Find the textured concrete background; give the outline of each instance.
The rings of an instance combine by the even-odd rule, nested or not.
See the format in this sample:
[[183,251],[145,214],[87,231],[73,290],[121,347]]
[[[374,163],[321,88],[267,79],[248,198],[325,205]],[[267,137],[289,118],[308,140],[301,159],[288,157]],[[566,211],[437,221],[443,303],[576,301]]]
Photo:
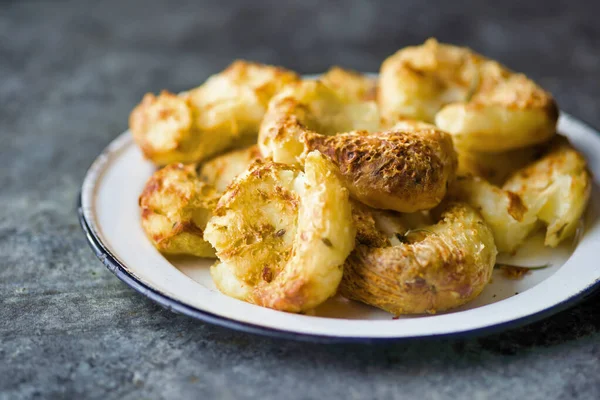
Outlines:
[[516,0],[489,3],[404,1],[376,3],[301,0],[284,2],[232,1],[127,1],[102,2],[66,1],[43,2],[1,1],[0,7],[0,398],[263,398],[338,398],[501,399],[600,398],[600,296],[596,296],[577,307],[529,327],[483,338],[400,342],[383,345],[317,345],[262,338],[210,326],[164,310],[127,287],[102,266],[88,247],[76,220],[76,199],[86,168],[105,145],[126,128],[128,113],[144,92],[168,88],[175,91],[193,87],[237,57],[281,64],[305,73],[323,71],[333,62],[365,71],[376,71],[382,58],[404,45],[417,43],[432,35],[447,41],[469,45],[538,80],[555,94],[563,109],[600,127],[600,31],[598,2],[546,1],[531,6]]

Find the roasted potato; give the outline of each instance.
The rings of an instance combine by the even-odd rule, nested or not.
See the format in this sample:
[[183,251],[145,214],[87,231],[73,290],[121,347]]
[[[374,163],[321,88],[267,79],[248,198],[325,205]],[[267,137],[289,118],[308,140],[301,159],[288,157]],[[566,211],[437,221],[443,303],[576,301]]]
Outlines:
[[200,168],[199,176],[202,181],[214,186],[218,193],[222,193],[233,182],[234,178],[247,170],[254,160],[261,158],[261,155],[257,145],[254,145],[244,149],[236,150],[231,151],[216,157],[202,164]]
[[303,133],[312,132],[324,135],[329,135],[356,130],[363,130],[374,131],[379,129],[380,125],[378,108],[374,101],[359,101],[339,93],[334,89],[318,80],[305,80],[287,86],[271,99],[260,129],[258,142],[263,157],[271,157],[274,161],[289,164],[300,164],[299,158],[304,149],[301,140]]
[[155,172],[148,181],[139,199],[142,227],[152,244],[161,252],[167,254],[188,254],[203,257],[214,257],[215,253],[211,245],[203,239],[204,229],[219,198],[213,186],[203,182],[198,178],[194,165],[172,164]]
[[383,62],[378,79],[335,66],[317,79],[302,79],[295,73],[283,68],[238,60],[198,87],[177,95],[164,91],[158,95],[147,94],[130,115],[130,130],[144,157],[160,167],[147,182],[139,200],[142,228],[155,248],[165,254],[185,254],[218,259],[209,270],[216,287],[225,295],[264,307],[295,313],[309,312],[337,293],[397,315],[435,313],[458,307],[476,298],[490,281],[498,252],[514,253],[533,231],[545,228],[545,245],[553,247],[573,235],[589,200],[592,182],[584,157],[556,132],[558,109],[553,97],[525,76],[468,49],[428,40],[423,45],[404,48]]
[[379,85],[378,100],[383,118],[388,121],[406,118],[434,122],[441,129],[452,134],[456,148],[477,152],[502,152],[546,142],[555,134],[558,110],[552,96],[522,74],[514,73],[498,63],[488,59],[466,48],[439,43],[434,39],[429,39],[423,45],[404,48],[385,60],[381,67]]
[[511,253],[515,251],[532,232],[541,225],[546,225],[545,245],[554,247],[575,233],[578,223],[588,203],[591,189],[591,180],[584,157],[566,142],[561,140],[556,145],[552,146],[548,153],[537,161],[515,172],[501,188],[491,184],[481,178],[471,177],[459,177],[450,188],[450,196],[465,201],[479,210],[492,229],[499,251]]
[[298,167],[267,161],[258,160],[227,189],[221,198],[207,227],[204,236],[215,248],[220,261],[211,268],[213,280],[221,292],[233,297],[266,307],[292,312],[300,312],[313,309],[335,293],[342,276],[342,265],[354,246],[355,230],[353,225],[348,191],[343,186],[332,163],[318,152],[312,152],[307,155],[303,173]]
[[496,246],[499,252],[513,253],[537,227],[537,218],[534,212],[527,207],[517,193],[502,189],[490,183],[479,177],[461,176],[456,179],[450,187],[449,192],[450,198],[465,202],[479,211],[492,230]]
[[355,102],[364,101],[372,101],[376,100],[377,86],[377,79],[369,77],[356,71],[349,70],[334,66],[327,71],[326,73],[319,77],[319,80],[334,90],[343,97]]
[[344,264],[344,273],[339,291],[345,297],[378,307],[395,315],[433,313],[457,307],[470,301],[479,295],[490,279],[494,266],[497,252],[491,230],[476,210],[463,203],[454,203],[447,206],[436,224],[408,231],[400,215],[389,226],[397,228],[396,232],[385,232],[377,220],[387,217],[383,214],[370,218],[362,216],[362,223],[358,223],[357,245]]
[[592,182],[587,166],[585,158],[578,152],[565,140],[558,140],[549,152],[538,161],[518,171],[503,185],[503,189],[512,191],[520,195],[525,203],[546,226],[545,246],[555,247],[562,241],[573,235],[585,210],[590,197]]
[[236,61],[222,72],[211,77],[202,85],[178,96],[174,94],[164,91],[158,96],[146,94],[141,102],[131,113],[129,122],[131,131],[136,142],[146,157],[157,165],[164,165],[176,162],[188,163],[201,161],[210,156],[232,147],[245,136],[256,136],[269,101],[274,94],[285,85],[298,80],[298,75],[291,71],[278,67],[242,61]]
[[327,136],[308,132],[303,135],[305,151],[318,150],[329,157],[339,169],[343,181],[355,198],[372,207],[407,212],[430,209],[438,205],[445,195],[448,184],[454,178],[457,162],[456,156],[450,136],[434,128],[414,131],[388,131],[376,133],[354,132]]

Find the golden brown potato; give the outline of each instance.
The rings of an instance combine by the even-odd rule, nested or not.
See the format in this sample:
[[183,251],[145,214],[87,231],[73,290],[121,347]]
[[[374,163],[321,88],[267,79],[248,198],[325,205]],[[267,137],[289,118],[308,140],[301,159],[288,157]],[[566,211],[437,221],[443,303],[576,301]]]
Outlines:
[[219,193],[224,192],[227,187],[233,182],[234,178],[247,170],[254,160],[262,158],[257,144],[244,149],[236,150],[231,151],[216,157],[202,164],[199,174],[201,180],[214,186]]
[[536,162],[518,171],[504,184],[503,189],[512,191],[520,195],[524,202],[546,226],[545,246],[555,247],[562,241],[574,235],[576,229],[589,201],[592,183],[591,177],[588,171],[585,158],[566,141],[559,140],[546,155]]
[[307,151],[318,150],[329,157],[339,169],[344,183],[354,197],[372,207],[407,212],[430,209],[438,205],[446,193],[447,186],[454,177],[457,161],[450,136],[436,129],[424,129],[416,131],[390,131],[375,133],[355,132],[326,136],[308,132],[303,135],[304,146]]
[[496,257],[496,249],[491,231],[478,212],[463,203],[453,203],[447,207],[436,224],[408,231],[399,223],[390,224],[401,231],[384,232],[376,218],[358,225],[357,239],[362,240],[348,258],[344,266],[344,273],[339,291],[345,297],[378,307],[395,315],[433,313],[457,307],[470,301],[477,297],[490,280]]
[[158,165],[164,165],[175,162],[197,162],[231,147],[245,136],[256,136],[269,101],[274,94],[285,85],[300,79],[294,72],[278,67],[243,61],[236,61],[221,73],[212,76],[202,85],[178,96],[164,91],[158,96],[146,94],[141,102],[130,114],[130,128],[134,138],[146,157]]
[[326,73],[319,77],[319,80],[336,91],[339,94],[346,98],[356,102],[361,101],[371,101],[376,99],[377,87],[377,79],[369,77],[365,75],[355,71],[344,69],[335,65],[329,69]]
[[554,135],[558,116],[558,109],[551,95],[522,74],[514,73],[495,61],[486,58],[466,48],[439,43],[434,39],[429,39],[423,45],[404,48],[385,60],[381,67],[378,99],[382,116],[387,122],[407,118],[433,122],[441,129],[452,134],[456,147],[465,150],[479,152],[500,152],[529,146],[547,141]]
[[219,197],[214,188],[198,179],[194,165],[172,164],[155,172],[148,181],[139,199],[142,226],[147,236],[155,247],[164,254],[188,254],[203,257],[214,257],[215,253],[210,244],[203,239],[203,232]]
[[224,294],[262,306],[292,312],[300,312],[313,309],[335,293],[342,276],[342,265],[354,246],[355,230],[353,225],[348,191],[343,187],[331,162],[317,151],[307,155],[303,173],[298,167],[281,164],[270,161],[257,161],[227,189],[221,198],[203,236],[215,247],[220,261],[211,268],[211,274],[216,285]]
[[586,168],[585,158],[565,142],[559,141],[546,155],[528,166],[517,171],[505,183],[501,188],[491,184],[479,177],[458,177],[449,190],[450,197],[464,201],[479,210],[493,231],[498,251],[512,253],[522,244],[527,237],[541,225],[547,225],[545,244],[553,248],[575,233],[577,226],[589,200],[591,185],[591,178]]
[[293,165],[301,163],[299,159],[304,149],[301,141],[302,133],[311,132],[328,135],[355,130],[366,130],[371,131],[378,130],[380,126],[378,109],[374,101],[359,101],[342,95],[327,85],[317,80],[305,80],[287,86],[272,99],[260,128],[258,144],[264,157],[272,157],[274,161]]

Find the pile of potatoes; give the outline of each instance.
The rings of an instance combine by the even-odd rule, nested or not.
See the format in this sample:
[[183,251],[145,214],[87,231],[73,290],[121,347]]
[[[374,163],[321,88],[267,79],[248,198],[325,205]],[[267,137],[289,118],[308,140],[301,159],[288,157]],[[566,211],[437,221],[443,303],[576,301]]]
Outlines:
[[431,38],[422,45],[402,49],[384,61],[377,79],[335,66],[317,79],[305,79],[283,68],[239,60],[198,87],[178,95],[163,91],[160,95],[147,94],[130,115],[130,132],[146,158],[160,167],[148,181],[139,199],[142,226],[152,244],[162,253],[217,258],[210,272],[221,293],[258,305],[290,312],[307,312],[337,293],[385,310],[395,315],[433,313],[457,307],[477,297],[489,282],[498,252],[512,253],[535,231],[545,229],[545,245],[553,247],[574,234],[590,197],[591,179],[582,156],[556,133],[558,110],[552,96],[526,77],[466,48],[443,44]]

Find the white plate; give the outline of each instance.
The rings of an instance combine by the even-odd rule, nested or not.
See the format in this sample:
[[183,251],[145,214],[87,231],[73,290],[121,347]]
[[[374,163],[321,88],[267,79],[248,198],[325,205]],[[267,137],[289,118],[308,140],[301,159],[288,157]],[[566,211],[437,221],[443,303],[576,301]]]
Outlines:
[[570,138],[575,147],[585,154],[595,182],[585,221],[585,230],[578,243],[568,243],[554,250],[541,247],[540,237],[534,237],[511,261],[518,265],[536,265],[550,263],[552,267],[534,271],[520,280],[509,280],[496,272],[492,282],[476,300],[454,311],[441,314],[393,319],[391,315],[371,307],[339,298],[333,298],[317,309],[315,315],[296,315],[255,306],[223,295],[217,291],[207,269],[213,261],[183,257],[167,259],[154,249],[141,230],[137,198],[154,169],[153,165],[144,160],[128,131],[116,138],[95,161],[87,173],[81,192],[80,220],[89,242],[102,262],[121,279],[136,290],[169,308],[202,320],[242,330],[277,336],[324,340],[363,340],[437,336],[504,328],[532,321],[564,308],[593,290],[600,281],[600,217],[600,194],[597,179],[600,175],[600,137],[598,132],[564,113],[559,120],[559,131]]

